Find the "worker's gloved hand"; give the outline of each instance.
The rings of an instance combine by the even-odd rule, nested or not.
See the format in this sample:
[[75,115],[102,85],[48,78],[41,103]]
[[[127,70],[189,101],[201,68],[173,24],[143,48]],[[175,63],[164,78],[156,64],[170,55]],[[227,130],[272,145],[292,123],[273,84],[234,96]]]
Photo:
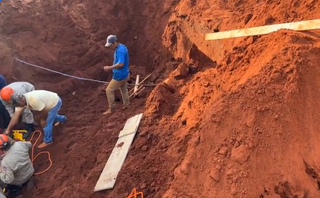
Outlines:
[[46,119],[41,119],[40,124],[40,125],[43,129],[46,125]]

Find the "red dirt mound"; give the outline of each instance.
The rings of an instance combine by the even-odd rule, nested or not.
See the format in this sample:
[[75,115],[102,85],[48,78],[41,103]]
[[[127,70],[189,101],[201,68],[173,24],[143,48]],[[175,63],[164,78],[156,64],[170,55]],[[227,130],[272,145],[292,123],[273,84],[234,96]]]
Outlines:
[[[50,171],[36,177],[37,185],[26,197],[75,198],[127,197],[133,187],[143,191],[146,197],[182,198],[205,197],[261,197],[300,198],[320,196],[319,188],[320,160],[317,153],[319,139],[318,130],[320,83],[317,77],[320,72],[318,65],[320,52],[319,32],[314,31],[298,32],[281,30],[268,35],[214,41],[204,41],[204,33],[262,25],[319,18],[319,1],[313,1],[223,1],[219,2],[205,0],[193,1],[113,1],[93,3],[89,1],[44,1],[1,1],[0,25],[1,64],[0,71],[10,80],[25,80],[34,83],[37,88],[56,91],[64,98],[62,112],[68,116],[68,122],[54,130],[55,145],[48,147],[54,163]],[[101,115],[107,106],[103,85],[81,81],[64,77],[18,63],[13,58],[20,58],[29,62],[73,75],[101,80],[110,80],[110,74],[102,73],[101,66],[112,63],[112,52],[102,47],[108,34],[115,34],[129,47],[133,72],[143,76],[152,71],[151,81],[159,83],[146,97],[134,99],[129,110],[120,111],[108,118]],[[93,188],[117,140],[117,135],[129,117],[144,111],[144,118],[113,190],[93,193]],[[47,165],[46,158],[35,161],[35,168],[42,171]]]
[[[319,71],[318,65],[320,49],[320,43],[316,37],[310,37],[303,33],[298,34],[292,32],[280,31],[261,38],[253,44],[245,44],[241,45],[248,52],[247,56],[238,58],[244,49],[237,49],[226,57],[232,61],[227,65],[219,65],[217,69],[208,69],[195,75],[188,87],[183,93],[187,93],[182,104],[189,104],[181,107],[176,113],[177,119],[173,118],[171,125],[186,120],[186,127],[182,127],[173,134],[171,138],[191,136],[182,162],[175,170],[174,180],[163,197],[309,197],[316,197],[320,195],[317,189],[318,174],[316,149],[319,136],[317,135],[318,123],[313,121],[318,116],[316,99],[319,95],[319,82],[316,77]],[[260,56],[267,53],[271,56]],[[274,41],[282,39],[282,43]],[[251,57],[249,63],[247,57]]]

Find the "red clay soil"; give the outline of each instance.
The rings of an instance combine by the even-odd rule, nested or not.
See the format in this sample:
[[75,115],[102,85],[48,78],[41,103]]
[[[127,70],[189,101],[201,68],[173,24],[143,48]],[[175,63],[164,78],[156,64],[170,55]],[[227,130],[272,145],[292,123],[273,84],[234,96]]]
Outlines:
[[[320,31],[298,32],[283,30],[266,35],[216,41],[204,41],[204,33],[319,18],[320,2],[316,0],[304,1],[205,1],[162,1],[148,0],[99,2],[94,4],[90,1],[1,1],[0,57],[1,63],[0,71],[9,81],[22,80],[33,82],[38,89],[55,90],[63,99],[62,113],[68,115],[68,122],[54,129],[54,144],[46,149],[51,152],[53,165],[49,171],[36,177],[36,188],[25,197],[34,198],[125,198],[134,187],[143,192],[146,198],[211,198],[216,197],[233,198],[298,198],[319,197],[320,171],[319,143],[320,91]],[[152,72],[150,82],[159,83],[156,87],[147,89],[140,98],[133,99],[129,110],[122,111],[120,103],[117,113],[107,118],[101,114],[108,107],[104,91],[105,85],[81,81],[64,77],[18,63],[13,58],[17,57],[32,63],[73,75],[101,80],[109,80],[111,75],[101,71],[103,65],[111,64],[113,54],[102,46],[108,34],[116,34],[129,48],[132,67],[132,83],[137,72],[143,77]],[[127,119],[144,111],[144,117],[126,160],[120,172],[114,189],[95,193],[93,189]],[[34,163],[38,172],[48,165],[44,157]]]

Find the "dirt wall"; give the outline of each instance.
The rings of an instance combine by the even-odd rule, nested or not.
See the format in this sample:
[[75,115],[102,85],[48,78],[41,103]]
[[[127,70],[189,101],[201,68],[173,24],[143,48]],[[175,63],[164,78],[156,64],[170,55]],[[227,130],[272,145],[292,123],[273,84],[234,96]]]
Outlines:
[[[204,41],[204,35],[209,32],[319,18],[319,1],[214,1],[202,0],[147,2],[143,0],[122,2],[60,1],[53,2],[35,1],[12,1],[0,2],[1,15],[0,44],[3,52],[0,56],[1,64],[0,71],[10,80],[24,80],[32,82],[39,88],[56,91],[64,98],[62,112],[68,116],[68,123],[54,130],[55,144],[47,149],[52,153],[53,167],[46,173],[36,177],[38,186],[27,196],[32,197],[98,197],[126,197],[133,187],[143,191],[146,197],[205,197],[269,197],[292,198],[318,197],[319,159],[317,152],[319,136],[317,98],[319,94],[318,66],[319,58],[319,31],[298,32],[283,30],[266,35],[216,41]],[[74,75],[101,80],[110,80],[110,74],[103,73],[101,67],[111,61],[112,53],[103,47],[107,34],[115,34],[129,47],[131,64],[146,74],[152,71],[152,77],[149,82],[157,82],[158,86],[148,88],[145,97],[134,99],[129,110],[120,111],[108,118],[100,115],[107,107],[103,85],[78,81],[53,74],[17,63],[13,58],[17,57],[29,62]],[[118,134],[129,117],[144,111],[144,118],[113,190],[93,193],[93,188],[116,142]],[[40,170],[48,166],[44,157],[35,163],[35,169]]]

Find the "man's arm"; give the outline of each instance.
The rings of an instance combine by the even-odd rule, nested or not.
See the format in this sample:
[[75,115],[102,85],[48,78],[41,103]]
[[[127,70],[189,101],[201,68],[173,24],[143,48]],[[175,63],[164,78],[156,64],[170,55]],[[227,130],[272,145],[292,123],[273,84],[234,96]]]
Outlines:
[[16,124],[19,120],[20,116],[24,110],[26,108],[24,107],[16,107],[13,116],[12,116],[8,126],[5,132],[3,133],[8,134],[9,134],[11,130]]
[[6,165],[7,164],[3,162],[5,161],[2,161],[0,167],[0,177],[1,181],[7,184],[9,184],[13,182],[14,180],[14,174],[10,167]]
[[117,63],[114,65],[110,66],[110,69],[117,69],[122,67],[125,65],[122,63]]
[[111,66],[111,69],[117,69],[123,67],[125,62],[125,53],[121,51],[118,51],[117,56],[118,60],[117,63]]
[[120,68],[124,66],[125,58],[125,53],[121,51],[117,53],[118,60],[117,63],[111,66],[104,66],[103,70],[104,69],[106,71],[113,70],[111,69],[116,69]]

